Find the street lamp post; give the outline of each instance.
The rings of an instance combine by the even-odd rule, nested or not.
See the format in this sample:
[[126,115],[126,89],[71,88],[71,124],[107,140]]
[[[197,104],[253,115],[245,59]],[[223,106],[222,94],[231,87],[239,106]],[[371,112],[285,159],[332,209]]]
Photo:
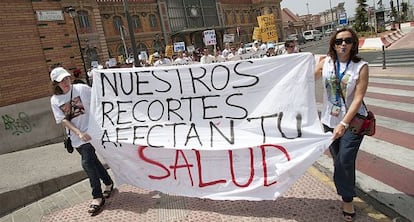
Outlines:
[[331,25],[332,27],[330,28],[334,29],[334,17],[333,13],[331,0],[329,0],[330,5],[330,9],[332,21]]
[[130,37],[132,48],[134,56],[134,67],[139,67],[140,65],[138,58],[138,54],[135,40],[134,31],[132,24],[131,17],[129,13],[127,0],[123,0],[124,11],[126,15],[127,21]]
[[78,46],[81,57],[83,68],[84,68],[85,78],[88,85],[91,85],[89,80],[89,76],[88,75],[86,66],[85,61],[83,54],[83,52],[81,46],[80,40],[77,28],[77,24],[76,23],[75,18],[77,15],[76,10],[71,6],[64,8],[64,11],[69,14],[69,15],[72,19],[75,29],[76,36],[77,38]]
[[398,22],[399,29],[401,29],[401,20],[400,11],[399,4],[399,0],[397,0],[397,10],[398,16],[397,14]]
[[[306,17],[308,20],[309,21],[310,14],[309,11],[309,3],[308,2],[306,3],[307,9],[307,16]],[[308,31],[309,29],[309,25],[305,28],[307,28]]]

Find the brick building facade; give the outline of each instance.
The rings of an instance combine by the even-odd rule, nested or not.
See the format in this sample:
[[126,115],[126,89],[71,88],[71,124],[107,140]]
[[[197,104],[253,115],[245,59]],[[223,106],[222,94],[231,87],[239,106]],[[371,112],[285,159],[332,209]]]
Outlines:
[[[49,76],[50,67],[54,64],[59,63],[69,70],[81,69],[84,74],[74,23],[76,22],[81,47],[84,57],[86,67],[90,67],[92,61],[98,61],[101,65],[110,58],[129,54],[131,47],[128,30],[128,25],[122,0],[1,0],[0,5],[0,76],[1,80],[0,89],[0,107],[12,105],[40,98],[51,96],[51,86]],[[280,0],[194,0],[184,1],[162,0],[128,0],[128,11],[131,16],[134,35],[138,51],[145,51],[149,54],[158,51],[164,50],[165,46],[177,41],[183,41],[188,45],[202,47],[202,31],[215,28],[219,45],[224,34],[235,34],[237,42],[241,41],[246,42],[252,41],[253,28],[257,25],[256,16],[274,12],[278,35],[282,36],[283,26],[280,5]],[[71,5],[79,15],[73,19],[62,9]],[[125,45],[121,38],[122,31],[125,38]]]

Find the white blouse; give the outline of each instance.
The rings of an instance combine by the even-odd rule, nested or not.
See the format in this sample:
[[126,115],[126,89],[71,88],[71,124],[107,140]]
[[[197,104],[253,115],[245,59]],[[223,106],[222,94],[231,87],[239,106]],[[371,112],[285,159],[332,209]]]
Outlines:
[[[347,63],[340,63],[340,73],[344,73],[341,82],[341,89],[346,101],[346,106],[344,105],[342,97],[337,92],[337,86],[338,78],[335,72],[336,63],[334,63],[333,59],[328,56],[325,60],[322,71],[322,82],[324,87],[323,106],[321,117],[321,122],[331,128],[333,128],[338,125],[343,118],[346,112],[346,108],[347,106],[349,108],[354,98],[356,83],[359,78],[359,73],[362,68],[367,62],[362,60],[357,63],[351,61],[347,67]],[[340,110],[339,115],[336,116],[331,114],[334,105],[340,106]],[[367,111],[362,104],[358,111],[362,115],[367,116]]]

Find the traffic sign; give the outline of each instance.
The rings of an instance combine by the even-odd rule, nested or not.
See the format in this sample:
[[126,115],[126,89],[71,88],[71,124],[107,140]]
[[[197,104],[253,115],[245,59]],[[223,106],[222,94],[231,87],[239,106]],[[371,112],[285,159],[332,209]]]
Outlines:
[[342,25],[346,25],[348,23],[347,18],[347,14],[345,13],[341,14],[339,16],[339,24]]

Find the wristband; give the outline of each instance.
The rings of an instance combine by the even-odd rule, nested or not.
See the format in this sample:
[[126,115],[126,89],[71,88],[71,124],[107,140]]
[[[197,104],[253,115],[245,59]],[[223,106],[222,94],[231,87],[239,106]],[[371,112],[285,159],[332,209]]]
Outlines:
[[346,130],[349,126],[350,125],[342,121],[341,120],[340,124],[345,127]]

